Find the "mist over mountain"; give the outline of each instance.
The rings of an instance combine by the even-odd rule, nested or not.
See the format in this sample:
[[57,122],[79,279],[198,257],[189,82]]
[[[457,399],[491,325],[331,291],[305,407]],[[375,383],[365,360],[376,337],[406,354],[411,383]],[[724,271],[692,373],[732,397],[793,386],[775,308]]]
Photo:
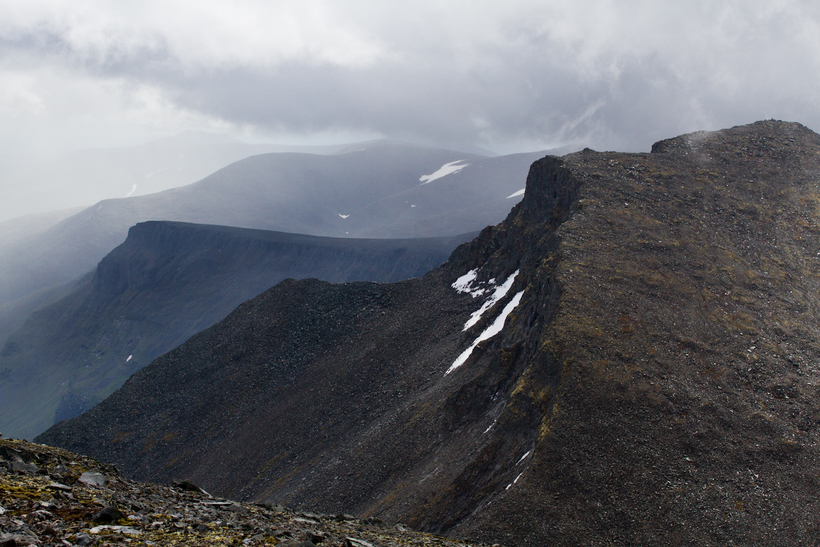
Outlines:
[[[109,252],[124,240],[130,226],[148,220],[168,220],[225,225],[324,236],[398,238],[450,236],[477,230],[502,220],[518,199],[529,164],[544,153],[519,154],[492,158],[390,141],[358,145],[348,152],[334,155],[291,153],[262,154],[236,162],[196,183],[147,196],[105,200],[70,217],[33,236],[3,246],[0,267],[0,316],[11,304],[31,294],[72,281],[89,271]],[[0,332],[0,341],[9,334]]]
[[385,282],[420,276],[445,261],[450,252],[473,235],[420,239],[379,239],[329,238],[228,227],[152,221],[133,226],[126,241],[106,256],[92,273],[65,288],[68,292],[63,298],[37,312],[0,348],[0,429],[6,436],[33,437],[57,421],[80,414],[110,394],[138,369],[224,317],[238,305],[286,278],[314,277],[339,282],[358,280]]
[[80,150],[40,166],[34,166],[11,175],[4,188],[4,199],[0,209],[0,221],[26,215],[75,207],[85,207],[105,199],[145,195],[193,183],[230,164],[253,155],[277,152],[299,152],[319,154],[334,154],[349,145],[321,146],[295,146],[268,144],[248,144],[226,136],[196,131],[189,131],[131,147]]
[[37,439],[115,462],[127,475],[158,481],[186,477],[221,495],[276,502],[330,513],[341,510],[407,523],[425,530],[511,545],[586,544],[811,544],[817,542],[820,411],[816,362],[820,356],[820,283],[815,268],[820,247],[820,137],[800,124],[768,121],[721,131],[696,133],[656,143],[649,154],[583,152],[536,161],[529,172],[525,196],[501,225],[487,227],[475,240],[459,247],[445,264],[420,278],[389,284],[287,281],[275,286],[131,377],[125,385],[95,408],[46,432]]

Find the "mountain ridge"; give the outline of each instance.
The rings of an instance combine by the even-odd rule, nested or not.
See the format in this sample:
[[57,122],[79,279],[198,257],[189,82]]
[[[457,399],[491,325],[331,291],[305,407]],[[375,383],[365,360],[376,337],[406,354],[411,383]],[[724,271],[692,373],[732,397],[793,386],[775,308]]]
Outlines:
[[[365,150],[336,155],[288,153],[262,154],[236,162],[191,185],[144,196],[104,200],[34,234],[3,246],[0,264],[0,322],[10,303],[19,302],[30,293],[72,281],[92,270],[109,251],[124,241],[129,227],[141,221],[162,220],[234,226],[322,236],[396,238],[452,236],[477,230],[503,219],[517,199],[505,199],[520,188],[520,182],[537,153],[492,158],[394,142],[381,142],[363,146]],[[465,160],[469,167],[423,186],[419,178],[454,160]],[[0,342],[10,333],[0,331]]]
[[[820,373],[811,365],[820,357],[819,278],[816,271],[820,206],[820,137],[800,124],[766,121],[715,132],[703,132],[660,141],[649,154],[586,151],[536,161],[529,170],[524,198],[501,225],[486,227],[476,239],[457,248],[445,264],[420,278],[389,285],[333,285],[310,281],[280,283],[130,378],[120,390],[84,415],[54,426],[37,439],[116,462],[126,474],[160,481],[186,475],[211,490],[243,499],[269,500],[322,511],[338,507],[448,535],[516,545],[641,544],[794,544],[820,541],[817,499]],[[473,324],[468,322],[507,284],[509,289]],[[500,317],[504,328],[479,344],[474,343]]]
[[135,371],[223,317],[241,303],[286,278],[316,277],[336,281],[367,280],[387,282],[420,275],[444,261],[452,249],[471,235],[442,238],[393,240],[385,239],[338,239],[229,227],[158,221],[152,221],[132,226],[125,242],[105,256],[94,272],[72,287],[62,299],[36,312],[0,349],[0,427],[6,435],[32,437],[57,421],[74,416],[108,395]]

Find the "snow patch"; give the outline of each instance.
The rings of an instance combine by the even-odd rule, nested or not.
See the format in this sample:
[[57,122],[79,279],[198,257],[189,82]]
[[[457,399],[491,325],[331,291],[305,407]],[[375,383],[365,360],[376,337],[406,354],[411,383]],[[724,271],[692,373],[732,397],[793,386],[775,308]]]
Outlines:
[[345,215],[341,214],[337,214],[343,219],[349,218],[350,214]]
[[481,318],[485,312],[494,306],[494,304],[504,297],[512,286],[515,278],[518,274],[520,270],[516,270],[504,283],[496,288],[488,300],[484,303],[480,309],[472,313],[470,318],[464,325],[463,331],[467,330],[476,324]]
[[506,318],[519,304],[524,291],[519,291],[505,307],[501,313],[485,331],[458,357],[445,373],[445,376],[464,364],[479,343],[492,337],[499,333],[503,328]]
[[127,193],[124,197],[129,197],[136,191],[137,187],[137,186],[135,183],[132,187],[131,191]]
[[520,478],[523,474],[523,472],[516,477],[512,483],[508,484],[505,490],[507,490],[516,483],[517,483]]
[[527,451],[518,461],[515,465],[516,465],[520,464],[523,460],[529,456],[531,452],[531,450],[529,451]]
[[129,355],[126,360],[126,362],[128,362],[132,359],[133,355]]
[[468,293],[473,294],[474,297],[484,293],[484,289],[478,289],[477,295],[472,293],[477,290],[471,287],[472,282],[476,279],[478,269],[473,269],[457,279],[451,286],[459,293]]
[[506,199],[508,199],[516,197],[523,196],[525,192],[525,189],[522,189],[508,196],[507,197]]
[[[145,178],[150,178],[152,177],[156,174],[164,171],[168,169],[169,168],[165,168],[149,173],[145,175]],[[180,158],[184,157],[185,156],[180,156]]]
[[423,185],[443,177],[457,172],[471,164],[455,165],[466,160],[458,160],[445,164],[432,174],[428,175],[424,175],[419,178],[419,180]]

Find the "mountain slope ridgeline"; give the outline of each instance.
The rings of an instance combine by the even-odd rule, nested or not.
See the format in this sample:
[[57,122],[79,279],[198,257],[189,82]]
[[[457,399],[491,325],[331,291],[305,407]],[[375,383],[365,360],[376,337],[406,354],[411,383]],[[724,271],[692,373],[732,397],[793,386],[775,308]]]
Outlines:
[[126,241],[106,256],[67,296],[37,312],[0,348],[0,432],[17,437],[32,437],[59,421],[79,414],[109,395],[137,370],[225,316],[237,306],[286,278],[317,277],[337,282],[359,280],[386,282],[419,276],[445,261],[450,252],[472,235],[443,238],[409,239],[378,239],[328,238],[228,227],[152,221],[133,226]]
[[820,370],[820,314],[820,137],[799,124],[767,121],[716,132],[696,133],[656,143],[649,154],[583,152],[538,160],[530,167],[525,196],[502,224],[486,228],[475,240],[459,247],[445,264],[420,278],[389,284],[286,281],[244,304],[220,322],[153,362],[97,407],[48,431],[37,439],[115,462],[129,476],[160,481],[187,477],[222,495],[405,522],[429,531],[512,545],[699,544],[795,545],[820,542],[818,487],[820,472]]

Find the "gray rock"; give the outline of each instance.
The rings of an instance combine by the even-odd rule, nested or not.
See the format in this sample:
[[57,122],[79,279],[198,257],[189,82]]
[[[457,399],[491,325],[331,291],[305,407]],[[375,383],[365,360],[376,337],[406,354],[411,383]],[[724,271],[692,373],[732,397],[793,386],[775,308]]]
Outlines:
[[115,505],[109,505],[102,510],[98,513],[93,516],[92,520],[95,522],[114,522],[121,519],[123,519],[127,516],[119,510]]
[[12,461],[10,464],[10,469],[19,473],[30,474],[34,474],[39,473],[40,469],[37,465],[18,461]]
[[104,475],[100,473],[96,472],[84,472],[80,477],[77,482],[90,486],[97,487],[103,487],[106,483],[106,479]]
[[74,542],[75,545],[79,547],[86,547],[94,545],[98,542],[98,538],[93,538],[86,534],[82,533],[76,535]]

